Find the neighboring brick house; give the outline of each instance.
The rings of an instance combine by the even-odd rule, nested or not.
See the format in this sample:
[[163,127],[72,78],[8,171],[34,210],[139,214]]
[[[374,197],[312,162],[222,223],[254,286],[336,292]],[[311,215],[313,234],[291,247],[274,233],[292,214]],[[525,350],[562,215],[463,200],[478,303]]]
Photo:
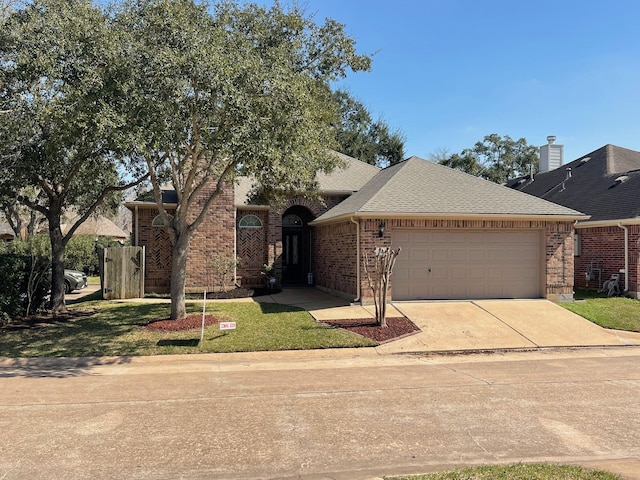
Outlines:
[[574,268],[575,274],[574,286],[581,288],[600,289],[612,275],[619,275],[620,290],[631,297],[640,298],[639,280],[640,268],[640,152],[611,145],[606,145],[559,168],[514,180],[508,183],[513,188],[590,215],[589,219],[579,221],[576,225]]
[[[392,299],[527,298],[571,299],[573,292],[573,224],[586,217],[575,211],[415,157],[383,170],[343,155],[347,168],[317,178],[322,202],[295,195],[280,206],[254,204],[248,198],[251,182],[244,178],[223,196],[191,242],[187,284],[187,290],[201,291],[211,273],[210,256],[216,252],[234,253],[243,261],[237,272],[237,284],[251,286],[264,285],[265,279],[260,273],[264,264],[275,264],[278,279],[284,285],[312,285],[352,301],[371,302],[371,294],[362,265],[364,256],[379,246],[403,247],[392,278]],[[134,243],[146,246],[147,256],[146,291],[168,291],[171,255],[165,231],[151,226],[157,211],[153,202],[132,202]],[[167,207],[171,205],[171,192],[165,192]]]

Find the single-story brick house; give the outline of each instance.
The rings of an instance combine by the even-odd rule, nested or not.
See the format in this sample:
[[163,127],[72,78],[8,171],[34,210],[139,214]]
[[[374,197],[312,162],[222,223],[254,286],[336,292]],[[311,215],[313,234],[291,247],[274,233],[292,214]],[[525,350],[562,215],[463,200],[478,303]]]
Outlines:
[[620,290],[635,298],[640,298],[639,278],[640,268],[640,152],[608,144],[561,167],[535,175],[514,180],[508,183],[513,188],[587,214],[591,218],[580,220],[576,225],[574,268],[575,274],[575,286],[579,288],[599,288],[614,274],[619,275]]
[[[316,201],[300,196],[290,197],[283,206],[253,204],[247,195],[251,182],[244,178],[220,197],[207,220],[194,235],[189,252],[187,290],[200,291],[211,284],[210,256],[220,251],[241,258],[236,280],[239,285],[263,285],[265,280],[260,273],[264,264],[273,264],[283,285],[312,285],[352,301],[371,302],[371,295],[362,265],[364,255],[379,246],[402,247],[392,278],[391,299],[534,298],[570,300],[573,294],[573,247],[574,223],[587,217],[576,211],[416,157],[382,170],[344,155],[345,168],[317,178],[322,201]],[[165,231],[152,225],[157,214],[154,202],[138,201],[127,204],[133,213],[134,244],[146,246],[146,291],[168,291],[172,254]],[[170,210],[172,192],[165,192],[165,203]]]

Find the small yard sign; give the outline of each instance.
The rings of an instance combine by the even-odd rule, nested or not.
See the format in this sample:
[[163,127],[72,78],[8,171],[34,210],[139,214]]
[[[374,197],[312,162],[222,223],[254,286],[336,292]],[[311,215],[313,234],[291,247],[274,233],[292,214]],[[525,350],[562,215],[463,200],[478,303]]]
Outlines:
[[236,322],[220,322],[219,325],[220,330],[231,330],[236,329]]

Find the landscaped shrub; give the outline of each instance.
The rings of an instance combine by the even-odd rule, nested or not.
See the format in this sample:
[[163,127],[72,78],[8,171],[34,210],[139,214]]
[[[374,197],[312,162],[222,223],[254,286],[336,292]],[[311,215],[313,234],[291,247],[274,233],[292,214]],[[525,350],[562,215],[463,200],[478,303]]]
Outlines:
[[44,306],[50,287],[49,267],[50,263],[48,259],[42,257],[12,254],[0,254],[0,276],[3,280],[3,288],[0,292],[0,321],[7,322],[17,316],[24,316],[39,310]]
[[86,272],[89,275],[96,275],[99,271],[99,260],[98,253],[99,249],[107,247],[120,247],[121,245],[111,237],[100,237],[97,241],[93,235],[75,235],[69,241],[65,250],[65,268]]
[[97,270],[96,266],[98,262],[95,237],[90,235],[74,235],[69,241],[65,249],[65,267],[69,269],[88,272],[93,269]]

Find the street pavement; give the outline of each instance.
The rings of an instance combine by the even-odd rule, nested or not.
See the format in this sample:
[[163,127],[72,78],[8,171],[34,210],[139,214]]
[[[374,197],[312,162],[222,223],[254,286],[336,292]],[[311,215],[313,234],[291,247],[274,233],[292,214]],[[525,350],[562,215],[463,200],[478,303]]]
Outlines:
[[392,474],[422,473],[469,465],[545,461],[605,468],[630,479],[640,479],[640,350],[636,346],[458,355],[383,355],[372,349],[353,349],[268,353],[69,359],[10,359],[0,361],[0,479],[264,479],[369,479]]
[[[628,479],[640,479],[640,334],[604,330],[545,300],[525,301],[413,302],[394,303],[388,314],[409,316],[423,332],[371,349],[360,349],[143,357],[19,359],[0,359],[0,479],[167,479],[371,479],[385,475],[434,472],[459,466],[547,461],[607,469]],[[287,291],[258,299],[300,306],[319,319],[372,317],[374,309],[347,303],[313,289]]]

